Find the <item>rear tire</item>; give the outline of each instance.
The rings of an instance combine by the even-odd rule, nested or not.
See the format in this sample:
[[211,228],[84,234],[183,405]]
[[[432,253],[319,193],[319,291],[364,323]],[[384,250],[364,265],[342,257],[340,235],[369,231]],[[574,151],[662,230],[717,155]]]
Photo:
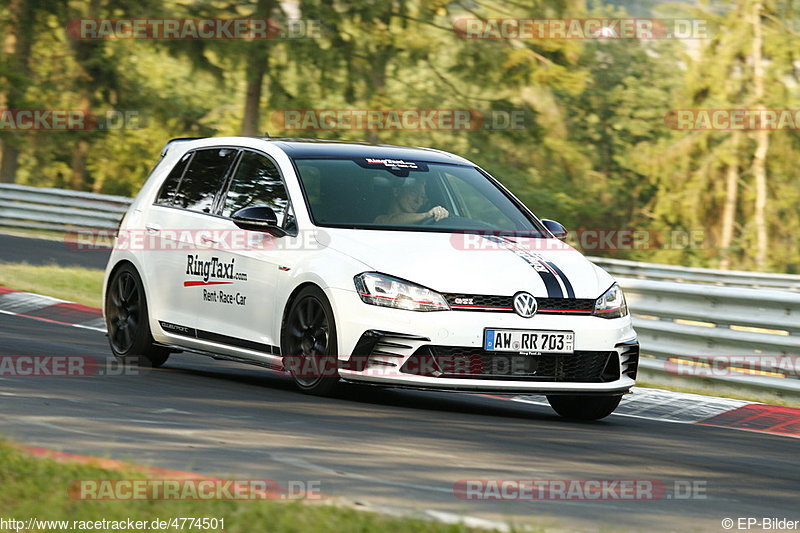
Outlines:
[[146,297],[142,281],[136,269],[130,264],[126,263],[116,269],[110,279],[106,290],[105,315],[109,343],[114,356],[127,364],[148,367],[160,367],[167,361],[170,352],[167,348],[156,345],[150,331]]
[[566,418],[578,420],[598,420],[609,416],[617,407],[621,400],[622,396],[598,395],[548,395],[547,399],[552,408],[560,415]]
[[339,382],[336,328],[333,310],[323,291],[314,285],[301,290],[290,306],[281,333],[281,350],[284,355],[284,366],[288,368],[297,386],[305,393],[323,396],[331,395]]

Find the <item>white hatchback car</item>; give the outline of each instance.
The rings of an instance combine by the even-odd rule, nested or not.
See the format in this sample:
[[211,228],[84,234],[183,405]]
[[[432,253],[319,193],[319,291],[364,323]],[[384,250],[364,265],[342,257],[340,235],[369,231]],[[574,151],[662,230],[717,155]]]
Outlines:
[[153,366],[162,366],[171,352],[186,351],[288,371],[303,391],[328,395],[340,380],[396,387],[498,393],[522,392],[545,394],[557,413],[571,418],[598,419],[610,414],[635,381],[640,350],[622,292],[610,275],[561,241],[567,233],[557,222],[538,218],[492,176],[461,157],[433,149],[312,140],[231,137],[170,140],[160,159],[121,223],[104,282],[104,311],[111,348],[117,357]]

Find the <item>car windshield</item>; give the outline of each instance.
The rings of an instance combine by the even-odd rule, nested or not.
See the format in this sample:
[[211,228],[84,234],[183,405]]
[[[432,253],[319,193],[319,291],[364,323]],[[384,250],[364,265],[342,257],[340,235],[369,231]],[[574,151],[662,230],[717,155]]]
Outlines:
[[314,222],[318,225],[340,227],[396,229],[428,231],[450,231],[479,230],[522,233],[533,236],[541,235],[535,225],[517,205],[475,167],[470,166],[391,159],[362,158],[332,159],[299,159],[295,161]]

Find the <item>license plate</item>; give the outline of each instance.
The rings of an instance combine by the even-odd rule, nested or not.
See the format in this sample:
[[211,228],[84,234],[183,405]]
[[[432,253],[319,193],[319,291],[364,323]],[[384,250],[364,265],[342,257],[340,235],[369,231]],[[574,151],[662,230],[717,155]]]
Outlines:
[[488,351],[503,352],[559,353],[574,353],[574,332],[564,331],[532,330],[518,330],[486,329],[484,337],[484,349]]

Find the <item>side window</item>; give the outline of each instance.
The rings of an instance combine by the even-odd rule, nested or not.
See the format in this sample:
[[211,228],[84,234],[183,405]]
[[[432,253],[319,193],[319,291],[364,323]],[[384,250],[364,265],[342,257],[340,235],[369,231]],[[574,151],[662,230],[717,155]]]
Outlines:
[[174,198],[174,196],[187,165],[193,154],[193,152],[189,152],[184,154],[166,178],[159,192],[155,203],[161,205],[172,205]]
[[215,148],[195,151],[191,162],[186,170],[175,195],[173,205],[190,210],[210,213],[213,209],[215,197],[222,184],[229,168],[235,157],[237,150],[230,148]]
[[288,196],[276,165],[268,158],[258,153],[245,151],[237,167],[231,182],[222,210],[222,215],[228,217],[238,210],[245,207],[258,206],[270,207],[276,214],[279,225],[283,225],[287,214]]

